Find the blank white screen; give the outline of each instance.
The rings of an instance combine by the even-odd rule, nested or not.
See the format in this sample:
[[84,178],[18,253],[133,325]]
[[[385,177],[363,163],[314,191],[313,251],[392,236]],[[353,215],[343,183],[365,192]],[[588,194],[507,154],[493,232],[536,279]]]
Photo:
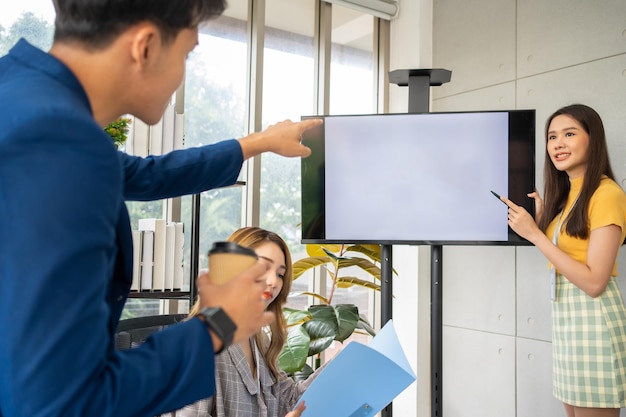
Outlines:
[[352,116],[330,117],[325,118],[325,170],[326,238],[347,241],[353,240],[382,241],[396,240],[413,241],[508,241],[507,208],[491,194],[490,190],[507,196],[508,182],[508,112],[488,112],[483,113],[462,113]]

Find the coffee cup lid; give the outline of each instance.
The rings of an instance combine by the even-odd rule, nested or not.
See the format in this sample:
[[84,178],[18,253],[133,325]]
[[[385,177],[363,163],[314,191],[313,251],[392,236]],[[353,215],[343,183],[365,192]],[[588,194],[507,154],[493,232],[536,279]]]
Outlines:
[[257,255],[255,251],[249,248],[244,247],[234,242],[226,241],[220,242],[215,242],[212,247],[209,251],[208,255],[228,253],[231,254],[238,254],[250,256],[257,258]]

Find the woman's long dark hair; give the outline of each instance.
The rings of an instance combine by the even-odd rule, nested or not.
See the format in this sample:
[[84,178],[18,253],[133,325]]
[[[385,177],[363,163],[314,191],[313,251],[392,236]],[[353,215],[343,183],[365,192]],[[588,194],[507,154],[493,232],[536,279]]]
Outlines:
[[547,148],[549,126],[553,119],[560,115],[566,115],[576,120],[589,136],[589,143],[586,169],[579,197],[564,222],[567,235],[586,240],[589,236],[588,208],[591,197],[598,187],[603,175],[615,179],[610,163],[603,123],[598,113],[592,108],[582,104],[573,104],[562,108],[554,112],[546,121],[545,132],[546,148],[544,170],[544,208],[543,213],[538,223],[540,229],[545,232],[553,219],[564,209],[570,190],[570,181],[566,172],[557,170],[551,160]]

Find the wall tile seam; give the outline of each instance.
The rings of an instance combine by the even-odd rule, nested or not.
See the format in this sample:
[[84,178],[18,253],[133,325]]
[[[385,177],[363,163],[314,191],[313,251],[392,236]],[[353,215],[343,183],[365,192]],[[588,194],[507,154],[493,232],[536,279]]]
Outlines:
[[[553,69],[517,77],[505,81],[489,84],[474,88],[460,91],[450,94],[439,95],[435,98],[433,98],[434,101],[449,98],[479,91],[515,82],[527,80],[536,77],[578,67],[581,66],[599,62],[604,60],[616,58],[622,56],[626,56],[626,52],[622,53],[619,53],[595,59],[585,61]],[[519,72],[519,68],[516,68],[516,72]]]
[[443,326],[444,328],[465,330],[475,332],[487,334],[491,335],[502,336],[510,337],[515,339],[547,343],[551,344],[553,342],[550,340],[528,336],[524,336],[517,333],[515,334],[503,333],[499,333],[495,331],[490,331],[482,329],[473,328],[460,326],[458,325],[454,325],[444,324]]
[[517,335],[517,336],[514,337],[517,339],[531,341],[538,342],[542,342],[551,344],[553,342],[550,340],[548,340],[534,337]]
[[471,89],[461,91],[446,95],[439,95],[432,100],[438,100],[458,96],[469,93],[476,92],[486,89],[495,87],[511,83],[517,80],[513,78],[508,80],[492,84],[490,84]]
[[[602,61],[615,58],[622,56],[626,56],[626,51],[622,52],[609,55],[572,64],[552,69],[530,74],[522,76],[518,76],[517,80],[523,80],[560,71],[564,70],[571,69],[581,66],[599,62]],[[519,70],[519,68],[516,69]]]
[[489,330],[473,328],[469,327],[465,327],[457,325],[443,324],[442,326],[443,328],[458,329],[472,331],[487,334],[501,336],[505,336],[513,338],[517,338],[516,334],[505,333],[494,331],[489,331]]

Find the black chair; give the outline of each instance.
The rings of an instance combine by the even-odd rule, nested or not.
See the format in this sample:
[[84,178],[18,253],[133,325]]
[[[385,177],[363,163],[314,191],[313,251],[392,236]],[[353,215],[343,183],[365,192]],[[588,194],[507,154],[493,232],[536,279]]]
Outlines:
[[153,333],[173,324],[183,321],[187,316],[187,314],[171,314],[167,315],[161,315],[141,317],[126,319],[119,322],[117,331],[115,337],[115,345],[116,349],[121,350],[128,349],[136,346],[140,344]]

